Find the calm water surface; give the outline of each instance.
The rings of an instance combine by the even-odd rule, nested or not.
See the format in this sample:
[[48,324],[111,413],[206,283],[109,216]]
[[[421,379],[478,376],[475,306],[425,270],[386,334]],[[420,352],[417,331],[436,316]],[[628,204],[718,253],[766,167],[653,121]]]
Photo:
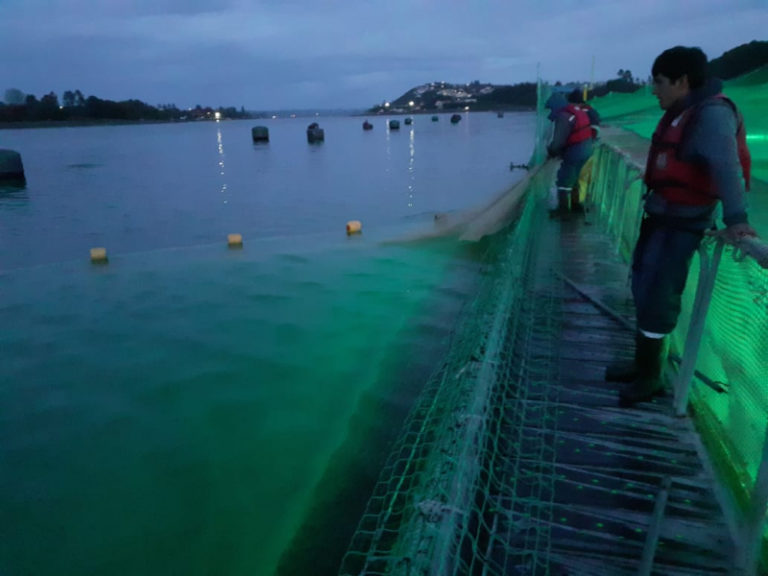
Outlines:
[[[507,165],[528,161],[535,119],[529,114],[469,114],[456,126],[417,116],[413,126],[389,133],[385,118],[374,118],[374,131],[362,132],[362,118],[319,118],[328,140],[312,147],[305,142],[306,119],[164,125],[0,131],[0,146],[21,151],[29,183],[25,189],[0,189],[0,520],[0,574],[271,574],[312,508],[331,491],[359,500],[371,493],[360,472],[370,481],[399,422],[450,338],[455,316],[471,296],[478,250],[449,239],[411,244],[381,242],[433,227],[434,212],[451,212],[481,205],[517,180]],[[108,266],[90,266],[88,248],[105,245],[111,254]],[[251,144],[250,127],[266,123],[272,136],[270,144]],[[348,219],[362,219],[365,234],[347,239],[343,227]],[[245,248],[232,252],[223,244],[229,232],[243,233]],[[347,522],[356,523],[360,510],[350,503]],[[355,526],[338,526],[344,536]],[[366,456],[365,445],[378,448]]]
[[[105,246],[113,254],[218,242],[230,232],[242,232],[247,239],[275,236],[302,236],[342,231],[347,220],[360,219],[368,233],[382,232],[383,227],[479,204],[514,181],[517,174],[509,171],[509,162],[528,162],[533,121],[532,114],[507,114],[502,120],[491,114],[467,114],[459,125],[451,125],[446,115],[433,124],[427,116],[417,116],[413,125],[389,132],[386,117],[374,118],[374,130],[363,132],[361,118],[338,117],[318,118],[326,133],[326,142],[308,146],[305,135],[307,118],[158,125],[18,130],[0,130],[0,146],[21,152],[28,181],[25,191],[0,191],[0,270],[80,258],[93,246]],[[267,144],[252,144],[249,129],[258,123],[268,126],[272,140]]]

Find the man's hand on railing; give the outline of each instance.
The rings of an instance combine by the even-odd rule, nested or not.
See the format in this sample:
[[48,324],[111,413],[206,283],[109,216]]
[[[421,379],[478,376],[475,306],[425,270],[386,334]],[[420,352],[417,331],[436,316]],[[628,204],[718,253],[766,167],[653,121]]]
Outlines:
[[706,232],[706,235],[719,239],[735,247],[734,257],[738,260],[743,260],[745,256],[749,256],[756,260],[759,266],[764,269],[768,269],[768,244],[760,240],[755,230],[749,224],[743,223],[730,226],[722,230]]
[[758,237],[757,232],[747,223],[739,223],[728,226],[724,229],[715,231],[708,231],[707,234],[722,239],[731,244],[738,244],[744,237]]

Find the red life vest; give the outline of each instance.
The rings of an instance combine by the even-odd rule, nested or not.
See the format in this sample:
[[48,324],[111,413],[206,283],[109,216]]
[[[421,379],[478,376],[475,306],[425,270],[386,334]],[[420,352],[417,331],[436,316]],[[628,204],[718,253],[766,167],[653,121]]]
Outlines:
[[590,125],[591,135],[592,139],[596,139],[599,134],[599,129],[596,124],[592,124],[592,117],[590,113],[593,109],[589,104],[581,103],[577,106],[586,113],[590,121]]
[[[701,103],[686,109],[665,126],[663,118],[654,133],[646,167],[645,182],[647,187],[660,194],[669,202],[686,205],[710,205],[717,201],[718,195],[708,170],[701,165],[681,160],[679,155],[691,118],[695,116]],[[747,190],[750,184],[751,158],[746,142],[746,133],[743,120],[734,103],[721,94],[713,97],[724,100],[732,107],[738,118],[738,126],[736,135],[739,158],[742,168]]]
[[562,109],[568,115],[571,126],[571,130],[566,142],[566,146],[570,146],[592,138],[592,134],[589,117],[585,111],[573,104],[569,104]]

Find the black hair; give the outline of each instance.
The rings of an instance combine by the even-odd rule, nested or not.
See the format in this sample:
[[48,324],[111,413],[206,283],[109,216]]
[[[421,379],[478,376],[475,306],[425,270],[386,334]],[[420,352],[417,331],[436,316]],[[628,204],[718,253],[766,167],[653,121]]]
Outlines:
[[705,82],[708,74],[708,59],[704,52],[698,47],[691,47],[677,46],[666,50],[659,55],[654,62],[651,73],[654,77],[660,74],[666,76],[673,82],[687,74],[690,89],[700,88]]
[[584,103],[583,95],[581,90],[576,89],[568,94],[567,99],[569,103],[578,104]]

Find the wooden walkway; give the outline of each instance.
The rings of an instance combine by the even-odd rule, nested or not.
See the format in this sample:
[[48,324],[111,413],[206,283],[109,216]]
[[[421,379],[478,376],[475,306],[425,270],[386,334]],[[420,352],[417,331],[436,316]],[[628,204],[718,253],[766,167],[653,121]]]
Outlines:
[[610,240],[598,222],[585,223],[584,217],[565,222],[548,219],[542,205],[528,278],[526,321],[532,328],[509,344],[512,379],[500,403],[504,408],[502,423],[503,461],[493,473],[502,480],[495,503],[504,512],[495,523],[485,563],[489,573],[516,575],[590,576],[655,575],[659,576],[733,574],[734,542],[715,495],[713,478],[703,464],[697,438],[688,419],[678,419],[673,414],[671,394],[632,409],[618,409],[618,386],[603,380],[604,367],[612,360],[631,357],[635,335],[582,294],[598,299],[629,320],[633,319],[626,264],[620,261]]

